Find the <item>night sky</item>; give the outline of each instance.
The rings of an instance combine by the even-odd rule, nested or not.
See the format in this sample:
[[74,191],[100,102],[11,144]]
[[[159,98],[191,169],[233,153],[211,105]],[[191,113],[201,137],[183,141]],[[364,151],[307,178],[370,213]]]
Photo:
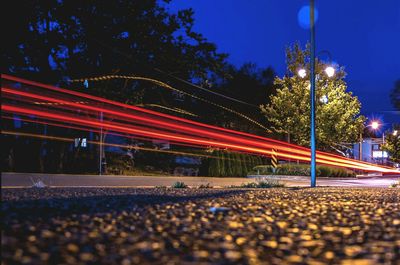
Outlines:
[[[316,51],[328,50],[331,54],[333,61],[344,66],[347,73],[348,89],[358,96],[362,104],[362,113],[370,119],[377,118],[383,120],[386,128],[391,128],[391,123],[400,122],[399,112],[394,112],[394,108],[390,102],[389,94],[394,85],[395,80],[400,79],[400,0],[386,0],[382,1],[370,0],[341,0],[329,1],[315,0],[318,16],[316,27]],[[280,77],[285,73],[285,47],[297,41],[304,45],[309,39],[309,31],[299,18],[299,11],[310,2],[304,0],[173,0],[169,6],[172,12],[184,8],[193,7],[195,14],[195,30],[217,45],[218,51],[229,53],[229,61],[238,66],[246,62],[256,62],[260,67],[272,66]],[[324,60],[327,55],[321,54]]]

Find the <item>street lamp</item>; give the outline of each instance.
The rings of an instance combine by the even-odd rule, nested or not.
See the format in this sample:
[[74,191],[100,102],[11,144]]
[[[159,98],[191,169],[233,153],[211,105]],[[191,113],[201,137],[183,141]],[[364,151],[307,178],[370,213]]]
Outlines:
[[[375,131],[380,127],[380,123],[377,121],[372,121],[370,124],[366,125],[366,127],[370,127]],[[359,152],[359,160],[362,161],[362,145],[363,141],[362,132],[361,130],[360,135]],[[383,144],[384,142],[384,132],[383,134]],[[382,152],[382,159],[383,157],[383,150]]]
[[[105,154],[103,152],[103,127],[101,126],[99,136],[99,175],[102,175],[103,171],[103,167],[105,164],[105,162],[103,158]],[[99,119],[101,124],[103,123],[103,112],[100,112],[99,115]],[[85,88],[89,88],[89,84],[87,79],[85,79],[83,84]]]
[[326,73],[328,77],[330,77],[334,76],[335,72],[335,70],[332,66],[328,66],[327,68],[326,66],[325,73]]
[[379,128],[379,123],[377,121],[373,121],[371,124],[372,129],[376,130],[377,129]]
[[[328,77],[333,77],[335,75],[335,71],[334,67],[330,66],[327,66],[324,71]],[[299,77],[304,78],[306,77],[307,73],[306,69],[302,68],[300,68],[297,73]]]
[[[311,187],[316,187],[316,147],[315,124],[315,56],[315,40],[314,5],[314,0],[310,0],[310,31],[311,35],[310,42],[310,138],[311,156],[310,171],[311,183]],[[334,76],[335,71],[332,66],[328,66],[325,70],[325,73],[330,77]],[[306,69],[300,69],[297,74],[303,79],[306,75]]]
[[[311,164],[310,162],[311,171],[310,175],[311,179],[311,187],[316,187],[316,147],[315,124],[315,78],[315,34],[314,11],[314,0],[310,0],[310,47],[310,136],[311,158]],[[324,70],[328,77],[334,76],[336,70],[331,66],[329,66]],[[303,68],[298,70],[298,75],[302,78],[306,78],[307,71]],[[327,102],[325,98],[322,101]],[[329,56],[331,55],[327,52]]]
[[310,0],[310,28],[311,38],[310,45],[311,43],[310,64],[310,99],[311,103],[310,114],[311,126],[310,131],[311,159],[310,167],[311,187],[316,187],[316,151],[315,128],[315,36],[314,13],[314,0]]

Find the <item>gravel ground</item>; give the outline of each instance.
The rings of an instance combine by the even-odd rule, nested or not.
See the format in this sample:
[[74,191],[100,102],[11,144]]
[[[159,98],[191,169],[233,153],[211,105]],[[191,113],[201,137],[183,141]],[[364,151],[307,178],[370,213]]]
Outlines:
[[94,188],[32,188],[28,189],[2,189],[2,264],[166,264],[381,264],[400,264],[400,189],[380,188],[284,188],[256,190],[230,189],[174,189]]

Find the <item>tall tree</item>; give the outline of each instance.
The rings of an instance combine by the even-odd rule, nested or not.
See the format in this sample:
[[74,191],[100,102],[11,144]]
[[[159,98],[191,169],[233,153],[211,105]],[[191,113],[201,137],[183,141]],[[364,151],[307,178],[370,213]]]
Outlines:
[[[317,59],[316,64],[316,122],[317,148],[324,150],[341,150],[339,143],[346,142],[355,142],[360,132],[363,128],[364,117],[360,115],[361,104],[356,96],[347,91],[347,86],[344,78],[346,74],[343,67],[339,67],[333,77],[328,77],[324,71],[327,65],[323,62]],[[298,70],[304,68],[309,74],[309,48],[302,50],[298,43],[286,50],[287,68],[287,74],[282,78],[276,77],[274,83],[277,87],[276,93],[270,97],[271,102],[261,107],[262,111],[276,132],[290,135],[291,141],[304,146],[308,146],[310,137],[310,85],[308,74],[302,78],[298,74]]]
[[52,83],[58,82],[64,79],[114,73],[155,75],[155,68],[170,72],[178,73],[181,78],[205,78],[212,72],[218,71],[225,62],[225,55],[216,52],[216,46],[208,41],[200,34],[193,31],[193,10],[189,9],[179,11],[173,14],[168,12],[168,1],[161,2],[156,0],[144,1],[118,1],[14,1],[7,4],[2,17],[4,25],[14,25],[5,28],[6,41],[2,44],[2,72],[12,73]]
[[[226,55],[218,53],[215,45],[209,42],[200,34],[193,31],[193,10],[187,9],[172,13],[168,9],[168,1],[151,0],[147,1],[127,1],[123,0],[111,1],[28,1],[16,0],[3,5],[2,25],[13,25],[3,28],[4,40],[1,49],[1,72],[19,76],[47,83],[70,87],[72,89],[84,89],[84,84],[72,84],[68,80],[76,78],[83,78],[109,74],[140,75],[158,78],[167,74],[172,73],[186,80],[198,79],[202,80],[224,68]],[[107,98],[131,104],[144,103],[162,103],[169,100],[174,100],[174,95],[151,83],[120,80],[108,80],[104,82],[89,82],[89,87],[85,92],[97,94]]]

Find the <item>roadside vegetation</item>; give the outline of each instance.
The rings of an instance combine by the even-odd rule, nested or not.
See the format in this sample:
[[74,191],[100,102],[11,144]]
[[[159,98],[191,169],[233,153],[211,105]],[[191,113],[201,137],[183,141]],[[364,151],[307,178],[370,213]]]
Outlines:
[[174,188],[180,189],[187,188],[188,188],[188,184],[187,186],[184,182],[177,182],[173,183],[171,187]]
[[264,180],[260,181],[251,183],[243,184],[239,187],[243,188],[276,188],[285,187],[285,184],[282,183],[278,180]]
[[[274,170],[271,165],[262,165],[254,167],[250,174],[255,175],[289,175],[306,176],[310,176],[310,166],[305,164],[281,164]],[[351,170],[337,167],[322,165],[317,165],[316,172],[318,177],[335,177],[339,178],[352,177],[356,177],[356,173]]]

